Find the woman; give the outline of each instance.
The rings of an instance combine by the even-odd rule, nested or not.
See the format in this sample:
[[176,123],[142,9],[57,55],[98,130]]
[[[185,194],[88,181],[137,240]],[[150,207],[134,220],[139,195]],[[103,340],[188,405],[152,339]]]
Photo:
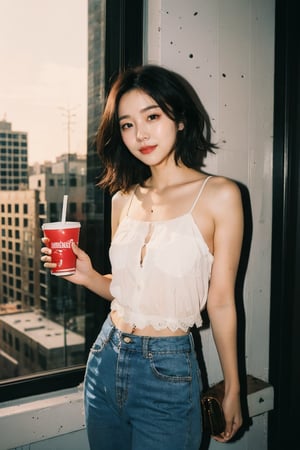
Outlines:
[[[198,450],[202,436],[200,403],[201,381],[190,330],[193,325],[202,326],[201,311],[206,305],[225,380],[225,394],[223,405],[227,428],[216,440],[226,442],[236,433],[242,422],[240,404],[236,341],[236,315],[234,290],[243,232],[243,216],[239,189],[233,182],[223,177],[207,176],[201,169],[206,153],[215,151],[210,136],[210,122],[204,108],[192,89],[182,77],[164,68],[149,65],[127,70],[119,75],[110,91],[97,135],[97,148],[105,169],[99,185],[114,194],[112,201],[112,240],[110,251],[112,275],[102,275],[95,271],[87,254],[73,244],[73,250],[77,257],[76,273],[66,278],[71,282],[82,285],[111,302],[111,311],[89,355],[85,380],[85,401],[87,429],[91,449]],[[46,268],[52,268],[51,251],[44,246],[42,259]]]

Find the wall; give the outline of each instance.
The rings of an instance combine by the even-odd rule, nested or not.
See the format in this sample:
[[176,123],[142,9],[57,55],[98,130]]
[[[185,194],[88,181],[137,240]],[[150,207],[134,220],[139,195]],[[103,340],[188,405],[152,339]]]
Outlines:
[[50,393],[2,403],[0,405],[0,450],[71,450],[86,450],[89,448],[85,426],[83,404],[83,393],[82,384],[76,388],[68,389]]
[[[246,318],[245,339],[245,358],[247,372],[265,380],[268,378],[270,283],[271,235],[273,102],[275,0],[243,0],[152,0],[147,2],[148,28],[145,55],[146,62],[161,64],[180,73],[187,78],[196,89],[210,116],[215,130],[215,139],[220,145],[217,156],[208,157],[206,170],[211,173],[224,175],[234,179],[246,187],[250,195],[252,212],[245,222],[248,238],[253,224],[251,248],[242,300]],[[253,417],[253,424],[238,443],[227,444],[225,448],[254,449],[267,449],[267,414]],[[210,330],[201,332],[208,375],[211,383],[218,381],[222,376]],[[211,443],[210,450],[220,446],[216,443]]]

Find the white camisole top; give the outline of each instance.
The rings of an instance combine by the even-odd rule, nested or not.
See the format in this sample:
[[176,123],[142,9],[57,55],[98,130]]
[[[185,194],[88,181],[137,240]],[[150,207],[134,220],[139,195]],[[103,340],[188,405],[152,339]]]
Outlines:
[[143,328],[150,325],[157,330],[168,328],[173,331],[180,329],[186,331],[195,324],[198,328],[202,325],[201,311],[206,304],[213,257],[208,248],[200,231],[193,218],[192,212],[209,178],[208,176],[202,184],[199,192],[190,210],[185,214],[172,219],[161,221],[141,221],[133,219],[129,215],[130,206],[125,217],[120,223],[112,241],[109,254],[112,268],[111,294],[114,298],[111,304],[111,310],[116,312],[127,322],[138,328]]

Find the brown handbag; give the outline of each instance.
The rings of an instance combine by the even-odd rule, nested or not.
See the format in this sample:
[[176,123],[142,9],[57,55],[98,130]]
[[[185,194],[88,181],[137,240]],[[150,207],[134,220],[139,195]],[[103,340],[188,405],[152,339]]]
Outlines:
[[222,404],[224,396],[224,380],[210,387],[206,392],[203,393],[201,400],[203,422],[203,426],[204,430],[208,431],[212,436],[216,436],[224,432],[226,424],[223,411]]

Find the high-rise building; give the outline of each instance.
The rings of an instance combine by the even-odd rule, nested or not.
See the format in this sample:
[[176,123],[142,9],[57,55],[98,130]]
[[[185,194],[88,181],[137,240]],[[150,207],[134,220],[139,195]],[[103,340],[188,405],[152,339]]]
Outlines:
[[27,136],[27,132],[15,131],[12,130],[12,124],[4,119],[0,122],[0,191],[11,191],[23,189],[26,189],[28,184],[28,157]]
[[89,207],[86,201],[86,157],[74,154],[59,156],[55,162],[50,165],[35,168],[35,172],[29,176],[29,188],[25,190],[2,191],[0,195],[0,304],[10,304],[15,303],[23,310],[33,309],[42,311],[48,317],[57,320],[66,310],[66,302],[71,315],[76,316],[83,313],[83,306],[82,293],[74,292],[78,288],[72,287],[72,292],[66,296],[66,291],[57,278],[53,278],[40,264],[41,232],[42,223],[52,221],[59,221],[61,217],[62,202],[66,187],[69,195],[67,220],[79,221],[84,224]]
[[[95,141],[97,131],[105,100],[105,77],[106,69],[105,65],[106,61],[105,49],[106,45],[106,26],[107,0],[88,0],[88,95],[87,158],[87,202],[89,205],[89,210],[86,216],[87,220],[85,224],[86,232],[86,240],[84,248],[92,259],[94,267],[100,272],[108,273],[107,258],[108,250],[104,243],[109,241],[105,237],[110,227],[109,221],[104,222],[104,209],[105,197],[102,191],[96,186],[101,171],[99,155],[97,155]],[[86,336],[87,348],[91,345],[97,332],[101,323],[107,315],[109,307],[106,300],[101,301],[93,292],[86,290]]]
[[0,315],[0,380],[2,379],[31,374],[38,372],[65,367],[83,363],[85,340],[83,336],[35,312],[17,312],[12,314]]
[[106,23],[106,1],[102,0],[89,0],[88,5],[88,53],[89,57],[88,62],[88,126],[87,130],[88,134],[88,182],[91,188],[88,193],[94,202],[95,182],[98,175],[99,177],[99,158],[96,153],[95,142],[95,136],[98,128],[99,122],[105,99],[105,45]]
[[82,155],[67,154],[59,156],[54,163],[48,163],[32,168],[27,190],[0,191],[0,366],[0,379],[80,363],[85,360],[85,293],[82,287],[68,283],[59,277],[54,277],[43,266],[40,261],[41,237],[41,225],[45,222],[61,221],[63,194],[68,192],[68,203],[67,220],[78,221],[84,226],[89,206],[86,201],[86,157]]
[[[38,205],[39,231],[43,222],[55,222],[61,220],[62,203],[64,193],[68,194],[67,220],[72,221],[79,221],[82,226],[81,236],[85,236],[84,225],[86,221],[86,215],[89,209],[89,205],[86,201],[86,159],[85,155],[69,154],[65,154],[56,158],[55,163],[35,167],[35,173],[32,173],[29,178],[29,188],[38,193]],[[68,316],[68,321],[72,317],[76,317],[84,313],[84,294],[81,288],[77,286],[69,284],[57,277],[51,276],[49,271],[40,266],[40,292],[37,300],[36,305],[47,317],[62,323],[66,320],[66,313]]]
[[38,211],[38,191],[28,190],[24,190],[4,191],[0,192],[0,215],[1,229],[0,252],[0,303],[4,304],[13,303],[17,303],[21,309],[26,310],[35,307],[38,300],[40,291],[39,272],[40,239]]

